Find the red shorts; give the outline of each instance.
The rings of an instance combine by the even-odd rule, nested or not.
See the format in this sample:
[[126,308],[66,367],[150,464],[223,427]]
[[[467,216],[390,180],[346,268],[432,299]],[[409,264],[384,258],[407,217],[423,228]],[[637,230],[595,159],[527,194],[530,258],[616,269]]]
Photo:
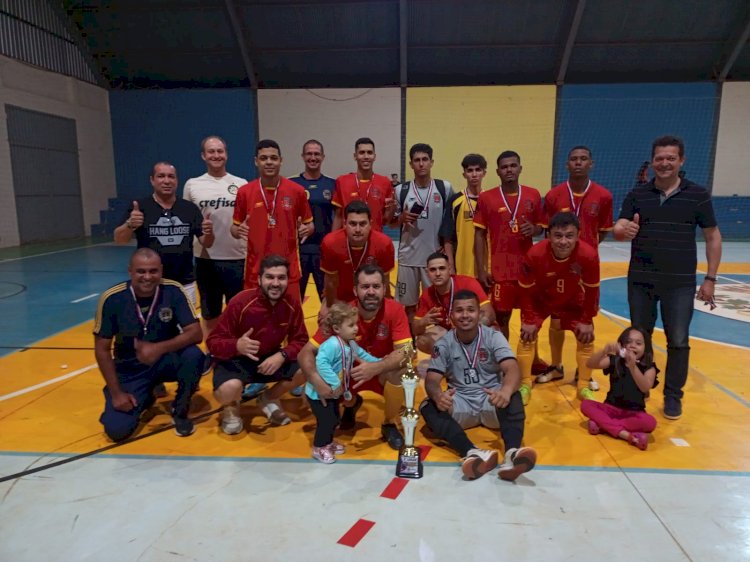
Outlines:
[[490,297],[492,306],[495,311],[501,313],[508,313],[515,309],[520,308],[521,302],[521,290],[517,281],[510,280],[494,283]]
[[[302,302],[301,297],[300,285],[299,280],[295,281],[289,281],[286,293],[290,295],[295,296],[299,302]],[[246,289],[252,289],[258,287],[257,281],[247,284]]]
[[576,311],[562,311],[564,312],[554,313],[547,312],[544,316],[541,322],[538,323],[540,327],[544,320],[550,317],[553,319],[560,321],[560,328],[564,330],[574,331],[579,323],[581,323],[581,314]]

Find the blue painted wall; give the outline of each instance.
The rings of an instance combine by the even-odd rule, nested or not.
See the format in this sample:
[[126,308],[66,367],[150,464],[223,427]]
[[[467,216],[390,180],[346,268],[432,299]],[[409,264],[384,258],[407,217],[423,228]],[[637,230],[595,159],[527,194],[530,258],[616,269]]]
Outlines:
[[148,195],[152,190],[148,178],[153,164],[161,159],[171,162],[176,166],[181,191],[186,179],[205,173],[205,166],[200,158],[200,141],[208,135],[217,134],[227,141],[229,149],[228,170],[233,174],[250,179],[255,177],[255,167],[253,162],[257,117],[255,109],[254,93],[249,89],[235,89],[167,90],[131,90],[110,92],[110,105],[118,198],[129,200]]
[[625,194],[633,187],[637,171],[643,162],[650,159],[651,142],[658,136],[669,134],[680,136],[686,144],[686,162],[683,168],[688,178],[709,188],[712,180],[715,146],[717,108],[719,101],[717,86],[711,83],[675,83],[671,84],[642,84],[576,85],[564,86],[559,94],[553,172],[554,185],[568,178],[565,163],[570,148],[581,143],[592,148],[595,165],[591,178],[612,190],[615,200],[615,219]]

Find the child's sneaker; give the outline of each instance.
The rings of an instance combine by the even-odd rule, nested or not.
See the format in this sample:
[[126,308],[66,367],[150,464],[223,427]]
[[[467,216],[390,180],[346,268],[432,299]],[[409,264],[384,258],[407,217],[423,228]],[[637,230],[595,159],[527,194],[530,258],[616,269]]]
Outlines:
[[322,447],[312,447],[312,457],[317,460],[325,464],[331,464],[335,462],[336,458],[334,453],[330,445]]
[[594,393],[590,388],[584,388],[581,388],[579,392],[579,396],[581,400],[596,400],[596,397]]
[[598,391],[600,387],[599,386],[598,382],[592,378],[589,382],[588,386],[591,391]]
[[600,428],[596,422],[592,420],[588,420],[588,432],[592,435],[596,435],[600,433]]
[[494,450],[485,450],[474,448],[468,451],[466,456],[462,461],[462,469],[463,473],[468,479],[472,480],[480,477],[497,466],[498,460],[498,453]]
[[514,448],[507,450],[502,464],[498,473],[498,477],[506,481],[515,481],[520,475],[533,469],[535,465],[537,457],[537,453],[533,448],[527,447],[522,447],[518,449]]
[[329,446],[334,454],[336,455],[340,455],[345,453],[346,449],[345,445],[335,440],[329,445]]
[[640,432],[631,432],[629,439],[629,443],[635,446],[641,450],[646,450],[648,446],[648,434]]

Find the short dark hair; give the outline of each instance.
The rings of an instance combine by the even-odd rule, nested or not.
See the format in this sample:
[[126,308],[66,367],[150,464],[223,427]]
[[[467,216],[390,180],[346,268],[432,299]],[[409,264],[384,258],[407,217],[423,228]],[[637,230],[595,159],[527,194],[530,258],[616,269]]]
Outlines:
[[585,150],[588,152],[590,160],[591,159],[593,159],[593,155],[591,150],[588,146],[582,145],[576,145],[569,150],[568,155],[568,159],[574,150]]
[[520,165],[521,159],[520,155],[516,152],[512,150],[507,150],[502,152],[501,152],[496,161],[497,166],[500,167],[500,161],[507,158],[515,157],[518,161]]
[[205,137],[201,142],[201,153],[205,153],[205,144],[210,140],[215,139],[221,142],[226,150],[227,148],[227,144],[225,140],[221,137],[217,135],[212,135]]
[[176,174],[176,169],[174,165],[170,162],[166,161],[159,161],[155,163],[154,163],[152,167],[152,170],[150,176],[152,178],[154,177],[157,165],[158,166],[168,166],[174,168]]
[[319,147],[320,145],[321,153],[324,153],[324,148],[321,142],[315,139],[308,139],[303,145],[302,149],[303,155],[307,145],[312,144],[317,144]]
[[486,170],[487,166],[487,161],[482,155],[474,153],[470,153],[465,156],[462,161],[461,165],[464,170],[471,166],[480,166],[481,168]]
[[287,270],[287,274],[289,271],[289,261],[285,258],[279,255],[275,254],[271,254],[264,257],[260,263],[259,270],[259,276],[262,276],[266,270],[275,267],[284,266]]
[[152,259],[155,258],[159,259],[160,264],[161,262],[161,258],[159,254],[154,250],[148,247],[143,247],[135,250],[131,255],[129,262],[129,266],[133,266],[132,265],[136,258]]
[[369,144],[373,146],[373,149],[375,149],[375,144],[373,140],[371,138],[367,137],[360,137],[355,141],[355,145],[354,147],[356,152],[359,146],[363,144]]
[[381,282],[384,283],[386,278],[384,270],[379,266],[375,264],[370,263],[366,263],[358,267],[355,273],[354,277],[355,287],[359,285],[359,278],[361,274],[368,275],[379,274],[381,278]]
[[433,150],[431,146],[425,143],[416,143],[411,147],[409,151],[409,155],[410,161],[413,160],[415,154],[420,152],[425,153],[429,156],[430,160],[434,159],[433,158]]
[[656,148],[659,147],[674,146],[678,147],[678,151],[680,158],[684,157],[685,148],[683,140],[679,137],[672,135],[664,135],[654,140],[652,144],[652,148],[651,157],[653,158]]
[[557,212],[550,220],[548,226],[548,231],[550,231],[554,228],[564,228],[571,225],[575,226],[577,230],[580,230],[580,223],[578,218],[573,212]]
[[465,300],[475,300],[479,306],[479,298],[477,294],[471,290],[467,289],[462,289],[457,292],[454,296],[454,301]]
[[353,200],[345,207],[344,212],[344,218],[346,219],[349,214],[366,214],[369,220],[371,217],[371,211],[368,205],[364,201],[360,200]]
[[259,141],[256,145],[255,155],[257,156],[262,149],[273,148],[277,150],[281,157],[281,151],[279,145],[276,141],[269,139],[264,139]]
[[444,253],[443,252],[438,250],[429,255],[425,263],[427,264],[431,261],[435,259],[443,259],[447,261],[448,261],[448,256]]

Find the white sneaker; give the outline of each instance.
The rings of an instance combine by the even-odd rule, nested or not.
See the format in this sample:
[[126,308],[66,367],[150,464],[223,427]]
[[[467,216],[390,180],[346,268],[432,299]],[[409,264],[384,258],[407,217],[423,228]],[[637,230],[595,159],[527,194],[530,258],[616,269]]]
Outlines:
[[258,403],[261,407],[261,410],[267,418],[271,424],[279,426],[290,424],[291,420],[284,410],[281,407],[278,401],[271,401],[266,399],[264,393],[258,397]]
[[535,465],[537,456],[536,452],[533,448],[527,447],[522,447],[517,449],[513,448],[506,451],[503,464],[501,465],[498,473],[498,477],[507,481],[515,481],[520,475],[533,469]]
[[224,433],[230,435],[234,435],[240,433],[243,429],[243,420],[239,414],[239,407],[236,405],[228,405],[223,408],[221,419],[221,428]]
[[497,466],[498,460],[498,453],[494,450],[485,450],[474,448],[468,451],[466,456],[462,461],[462,469],[463,473],[468,479],[472,480],[480,477]]
[[591,391],[598,391],[600,387],[599,386],[598,382],[596,381],[592,378],[589,382],[588,386]]

